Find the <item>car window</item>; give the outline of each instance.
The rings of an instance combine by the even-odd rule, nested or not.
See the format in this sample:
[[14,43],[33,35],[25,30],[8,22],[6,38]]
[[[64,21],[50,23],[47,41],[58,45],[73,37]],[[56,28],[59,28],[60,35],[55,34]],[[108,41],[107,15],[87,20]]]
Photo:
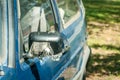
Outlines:
[[6,38],[7,34],[6,36],[7,32],[6,29],[7,31],[6,26],[7,26],[6,23],[8,22],[4,22],[7,20],[6,14],[5,1],[6,0],[0,0],[0,65],[5,62],[7,55],[6,56],[7,48],[7,36]]
[[[20,0],[20,9],[21,15],[20,20],[20,24],[22,32],[21,31],[23,39],[20,39],[23,41],[21,41],[24,45],[25,43],[25,49],[28,49],[28,37],[31,32],[39,32],[37,31],[44,32],[52,33],[56,32],[56,29],[54,17],[50,2],[48,1],[50,0]],[[35,44],[37,46],[38,44],[38,46],[43,44],[44,43],[40,44],[39,43]],[[40,47],[42,46],[36,48],[35,49],[37,52],[37,48],[40,50]],[[22,53],[21,54],[22,56]]]
[[65,27],[71,24],[69,23],[71,23],[77,18],[78,18],[79,13],[80,14],[79,10],[79,6],[78,5],[77,0],[57,0],[58,7],[60,16],[63,24],[64,24],[64,28],[67,28]]
[[2,11],[1,4],[1,0],[0,3],[0,57],[2,53]]
[[55,31],[54,24],[54,17],[52,11],[52,10],[49,3],[48,4],[48,0],[20,0],[21,16],[21,26],[23,31],[24,37],[27,33],[27,31],[33,32],[39,30],[42,32],[48,32],[46,31],[51,32],[49,31],[53,32]]

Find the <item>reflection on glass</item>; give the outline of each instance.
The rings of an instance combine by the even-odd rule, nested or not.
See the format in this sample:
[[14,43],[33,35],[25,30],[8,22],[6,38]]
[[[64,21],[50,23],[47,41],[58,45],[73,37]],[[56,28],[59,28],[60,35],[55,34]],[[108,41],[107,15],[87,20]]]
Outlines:
[[[52,9],[51,10],[51,6],[49,0],[20,0],[20,9],[21,13],[20,22],[21,30],[23,31],[21,31],[23,39],[21,42],[24,42],[19,44],[24,44],[25,46],[25,50],[28,50],[28,37],[31,32],[43,32],[54,33],[56,30],[55,26],[55,22]],[[36,52],[38,47],[39,50],[43,48],[40,46],[46,45],[42,43],[41,44],[39,43],[37,44],[36,42],[35,46],[34,46],[36,51],[33,52]],[[37,45],[37,49],[36,47]]]
[[2,11],[1,0],[0,2],[0,58],[1,60],[2,50]]
[[68,21],[78,12],[79,8],[77,4],[78,4],[77,1],[78,0],[57,0],[58,5],[60,14],[60,16],[62,12],[62,15],[64,10],[64,14],[63,18],[66,24],[67,20]]
[[21,25],[22,31],[24,38],[25,41],[27,41],[27,38],[30,32],[38,32],[36,31],[45,32],[54,32],[55,30],[54,22],[54,18],[50,4],[48,0],[20,0],[21,17]]

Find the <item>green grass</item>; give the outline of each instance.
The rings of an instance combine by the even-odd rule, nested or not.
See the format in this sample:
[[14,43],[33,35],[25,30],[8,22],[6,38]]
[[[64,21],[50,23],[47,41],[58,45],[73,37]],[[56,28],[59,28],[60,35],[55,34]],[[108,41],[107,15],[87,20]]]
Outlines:
[[[86,16],[88,24],[88,44],[92,49],[92,53],[90,61],[87,69],[88,77],[87,79],[90,80],[119,80],[120,78],[120,0],[83,0],[86,10]],[[94,76],[97,75],[96,77]]]
[[87,20],[89,20],[87,21],[96,20],[100,22],[109,23],[113,23],[120,22],[120,17],[119,19],[120,15],[120,0],[116,1],[108,0],[109,1],[105,0],[84,0],[85,5],[86,9]]

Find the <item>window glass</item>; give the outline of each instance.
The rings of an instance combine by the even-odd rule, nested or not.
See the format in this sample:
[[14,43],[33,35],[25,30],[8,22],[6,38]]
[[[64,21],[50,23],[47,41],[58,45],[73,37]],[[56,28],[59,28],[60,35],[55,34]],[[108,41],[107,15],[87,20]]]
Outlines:
[[63,24],[67,24],[70,25],[67,23],[70,23],[72,19],[74,21],[75,20],[77,15],[79,12],[79,7],[77,1],[78,0],[57,0],[57,2],[59,9],[59,13],[61,17],[61,19],[63,23]]
[[[32,32],[39,32],[37,31],[44,32],[50,32],[54,33],[56,30],[55,26],[55,22],[53,12],[51,8],[51,6],[49,0],[20,0],[20,7],[21,15],[20,22],[22,37],[24,37],[20,40],[22,40],[20,43],[20,45],[22,41],[23,44],[25,44],[25,49],[28,49],[28,37],[31,31]],[[37,48],[36,47],[36,51],[37,49],[40,44],[36,44]],[[42,42],[41,46],[43,44]],[[21,54],[22,56],[22,53]]]
[[0,57],[2,54],[2,12],[1,1],[0,2]]
[[46,31],[51,32],[49,31],[53,32],[55,31],[54,24],[54,17],[52,11],[52,10],[48,1],[49,0],[20,0],[21,16],[21,26],[23,31],[23,35],[26,36],[26,34],[28,34],[30,32],[35,32],[39,30],[42,32],[48,32]]
[[4,21],[7,20],[6,13],[6,9],[5,4],[6,6],[5,0],[0,0],[0,65],[4,63],[6,59],[7,55],[6,56],[7,48],[7,38],[6,36],[7,32],[6,34],[7,30],[6,32],[7,28],[6,30],[7,22]]

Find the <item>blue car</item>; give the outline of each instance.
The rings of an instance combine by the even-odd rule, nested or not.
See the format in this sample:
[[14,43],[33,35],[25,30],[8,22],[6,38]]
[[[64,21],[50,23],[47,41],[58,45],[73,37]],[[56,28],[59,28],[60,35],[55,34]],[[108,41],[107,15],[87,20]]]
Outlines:
[[86,29],[85,14],[85,10],[83,5],[82,0],[0,0],[0,80],[84,80],[85,78],[86,67],[90,54],[90,49],[86,43],[87,39]]

